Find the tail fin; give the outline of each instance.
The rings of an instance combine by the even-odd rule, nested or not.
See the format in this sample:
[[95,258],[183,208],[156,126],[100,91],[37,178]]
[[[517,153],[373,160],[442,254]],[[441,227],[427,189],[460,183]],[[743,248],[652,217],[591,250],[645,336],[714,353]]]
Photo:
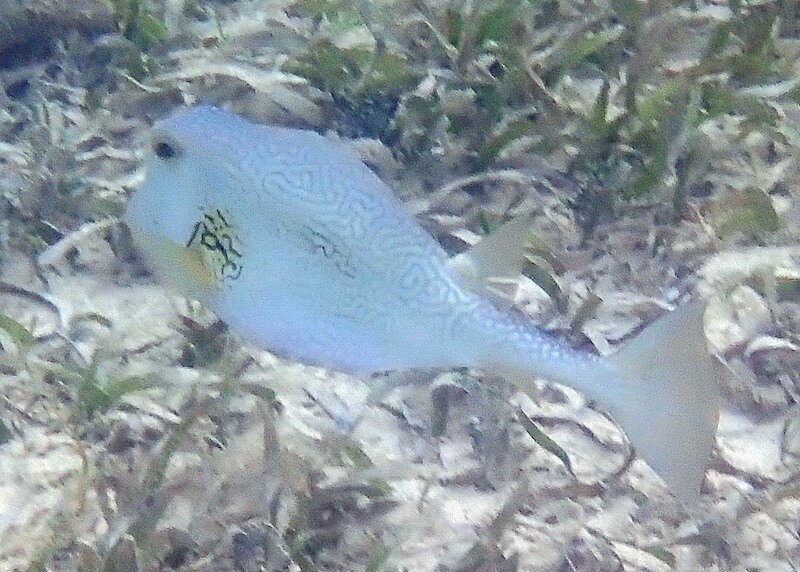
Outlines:
[[718,379],[720,366],[708,352],[702,321],[704,306],[695,303],[677,309],[654,323],[608,360],[615,371],[624,376],[623,384],[631,389],[622,396],[623,402],[606,404],[638,452],[680,498],[689,503],[697,498],[715,439],[719,410]]

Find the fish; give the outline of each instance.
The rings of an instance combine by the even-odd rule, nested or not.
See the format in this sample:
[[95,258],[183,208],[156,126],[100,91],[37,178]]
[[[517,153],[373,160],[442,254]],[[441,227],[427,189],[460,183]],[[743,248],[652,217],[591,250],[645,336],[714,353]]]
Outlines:
[[362,376],[395,370],[469,368],[502,376],[530,393],[536,378],[574,387],[605,410],[620,426],[636,451],[680,499],[688,503],[697,500],[715,440],[719,413],[718,372],[703,333],[703,303],[689,303],[658,319],[618,352],[606,358],[576,349],[533,325],[522,313],[497,303],[481,287],[483,275],[504,268],[502,244],[519,240],[525,225],[512,221],[474,248],[481,255],[450,258],[437,241],[409,214],[390,188],[347,147],[312,131],[262,125],[216,107],[199,104],[154,124],[150,134],[143,181],[130,198],[124,217],[137,250],[156,278],[183,296],[197,300],[256,345],[287,359]]

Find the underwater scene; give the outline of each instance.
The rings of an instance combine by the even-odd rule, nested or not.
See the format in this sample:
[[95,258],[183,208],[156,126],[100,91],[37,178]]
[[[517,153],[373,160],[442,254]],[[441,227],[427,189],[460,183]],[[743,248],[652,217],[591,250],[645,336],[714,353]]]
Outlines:
[[0,0],[0,571],[464,571],[797,571],[800,567],[800,12],[793,2],[577,0]]

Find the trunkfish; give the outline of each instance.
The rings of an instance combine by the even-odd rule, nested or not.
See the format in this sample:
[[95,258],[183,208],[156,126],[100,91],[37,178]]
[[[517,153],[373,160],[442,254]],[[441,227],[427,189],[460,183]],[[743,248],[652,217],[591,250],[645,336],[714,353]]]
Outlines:
[[409,368],[473,368],[501,375],[525,389],[535,377],[561,383],[583,392],[611,414],[641,456],[680,498],[690,501],[697,497],[715,439],[718,417],[716,374],[702,329],[703,306],[690,303],[657,320],[620,351],[605,358],[576,350],[531,324],[520,313],[493,303],[478,284],[493,264],[502,266],[503,242],[512,243],[521,235],[513,220],[470,251],[453,260],[408,212],[383,182],[346,147],[310,131],[258,125],[218,108],[199,105],[156,124],[152,129],[144,182],[130,200],[125,217],[135,244],[156,276],[188,298],[196,299],[260,347],[297,361],[360,375]]

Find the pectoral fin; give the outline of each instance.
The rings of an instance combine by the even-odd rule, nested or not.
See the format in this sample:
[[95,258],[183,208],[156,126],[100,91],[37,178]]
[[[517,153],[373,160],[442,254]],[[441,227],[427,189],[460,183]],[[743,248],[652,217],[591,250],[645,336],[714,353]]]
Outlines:
[[195,247],[187,247],[173,242],[163,237],[155,237],[143,234],[133,233],[134,240],[147,265],[157,277],[171,286],[184,296],[202,301],[216,288],[218,281],[202,249]]

